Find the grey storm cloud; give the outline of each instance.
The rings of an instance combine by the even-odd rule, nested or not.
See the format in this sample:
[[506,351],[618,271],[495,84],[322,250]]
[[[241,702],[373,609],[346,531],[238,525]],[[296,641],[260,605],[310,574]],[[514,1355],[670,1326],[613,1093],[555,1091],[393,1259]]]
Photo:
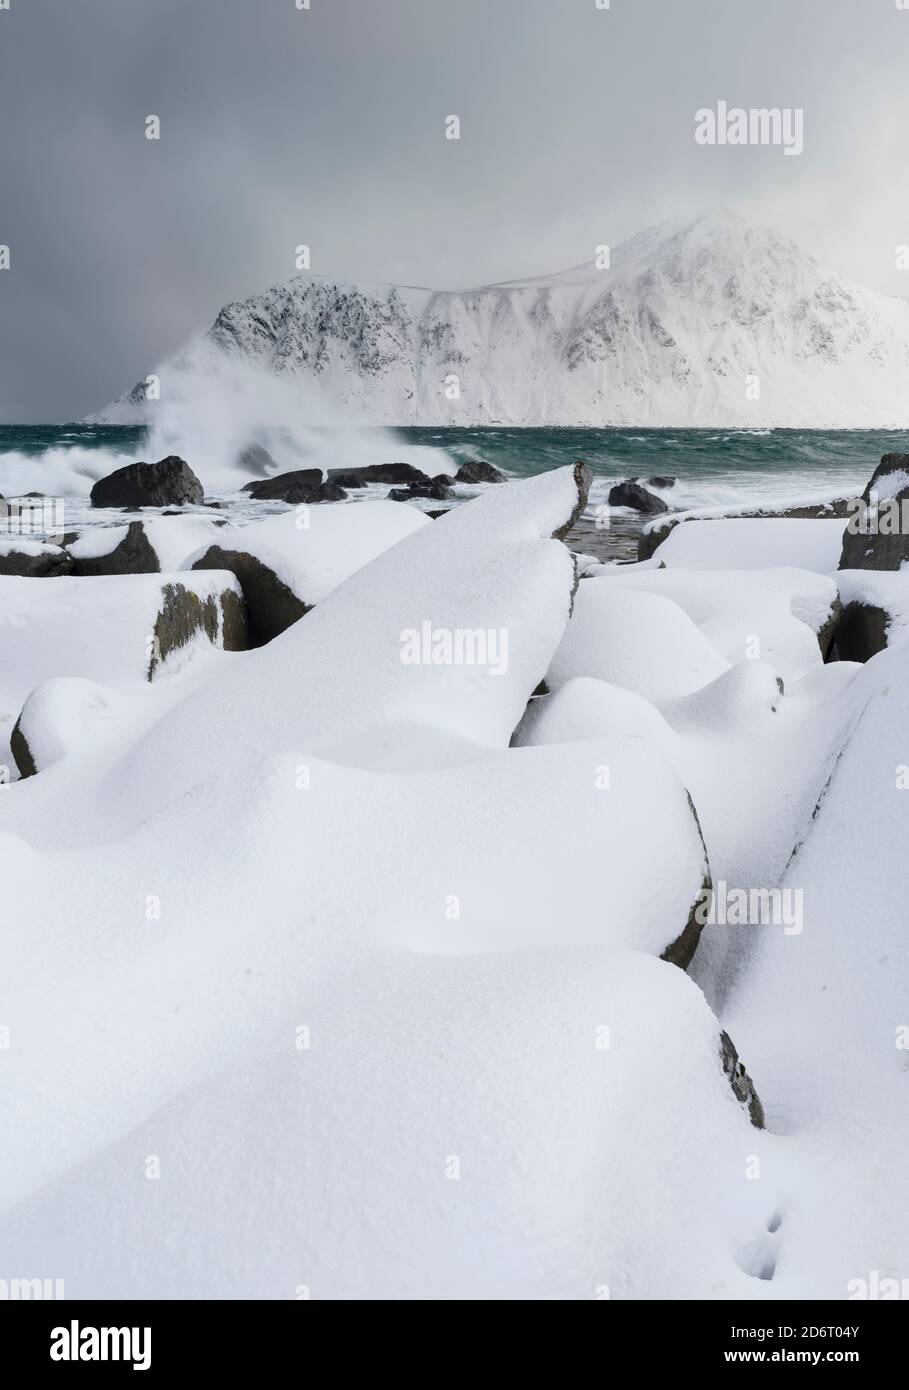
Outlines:
[[[310,245],[313,271],[358,280],[459,287],[565,268],[655,221],[722,204],[789,233],[843,272],[889,293],[907,293],[893,248],[909,240],[902,96],[909,45],[909,13],[888,0],[616,0],[605,10],[594,0],[311,0],[307,11],[291,0],[11,0],[0,12],[0,243],[11,247],[11,269],[0,274],[0,418],[8,422],[76,419],[126,389],[166,353],[209,325],[220,306],[293,276],[295,246]],[[742,106],[804,108],[805,151],[796,159],[772,148],[705,148],[694,141],[695,112],[723,100]],[[461,119],[461,140],[445,141],[444,121],[452,113]],[[161,118],[161,140],[144,138],[149,114]]]

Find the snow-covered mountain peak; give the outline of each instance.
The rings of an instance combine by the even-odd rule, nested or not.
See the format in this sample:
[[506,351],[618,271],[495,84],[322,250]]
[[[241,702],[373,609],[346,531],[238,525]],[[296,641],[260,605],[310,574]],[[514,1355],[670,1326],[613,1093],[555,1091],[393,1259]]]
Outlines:
[[[349,422],[394,425],[549,425],[904,426],[909,424],[909,303],[880,295],[829,271],[788,238],[719,208],[683,222],[657,224],[613,248],[603,269],[594,260],[562,272],[456,291],[383,284],[361,285],[304,273],[255,297],[225,306],[205,337],[159,369],[163,382],[205,352],[245,361],[311,393],[315,386]],[[146,419],[161,403],[147,402],[142,384],[93,419],[115,421]]]

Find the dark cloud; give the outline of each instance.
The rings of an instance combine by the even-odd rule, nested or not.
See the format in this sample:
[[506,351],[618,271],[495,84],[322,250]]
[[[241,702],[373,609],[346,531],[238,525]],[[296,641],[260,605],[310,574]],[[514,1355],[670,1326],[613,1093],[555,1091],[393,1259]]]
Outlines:
[[[662,217],[688,215],[717,202],[781,227],[854,277],[893,293],[907,293],[893,248],[909,239],[902,118],[909,16],[888,0],[615,0],[607,12],[586,0],[315,0],[307,12],[290,0],[15,0],[0,15],[0,242],[11,245],[12,269],[0,275],[0,419],[21,421],[75,418],[105,403],[211,320],[221,304],[291,276],[296,244],[311,245],[314,270],[358,279],[459,286],[562,268]],[[723,98],[740,105],[804,107],[806,148],[800,159],[767,149],[703,149],[693,143],[694,111]],[[443,121],[451,113],[463,121],[460,143],[443,140]],[[143,138],[149,113],[162,119],[160,143]]]

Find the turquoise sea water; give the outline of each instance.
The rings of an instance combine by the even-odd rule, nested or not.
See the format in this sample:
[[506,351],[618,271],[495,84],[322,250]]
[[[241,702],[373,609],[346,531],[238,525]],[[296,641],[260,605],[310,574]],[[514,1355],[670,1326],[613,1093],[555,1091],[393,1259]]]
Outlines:
[[[518,478],[583,459],[591,465],[595,479],[591,502],[601,504],[614,481],[632,475],[667,474],[677,476],[677,486],[663,494],[673,507],[730,507],[817,499],[860,491],[884,451],[909,451],[909,431],[733,431],[717,429],[621,429],[409,428],[361,431],[373,460],[413,459],[426,449],[442,451],[455,466],[468,459],[486,459]],[[139,427],[70,425],[36,426],[0,425],[0,494],[10,497],[32,490],[72,498],[75,512],[83,513],[91,481],[132,460],[148,458],[145,431]],[[306,467],[308,435],[292,443],[293,456],[286,467]],[[323,433],[320,454],[342,466],[348,463],[342,449],[333,454],[330,431]],[[228,511],[236,507],[239,521],[247,508],[222,486],[211,495],[226,498]],[[186,455],[206,484],[205,467]],[[237,490],[247,477],[237,474]]]

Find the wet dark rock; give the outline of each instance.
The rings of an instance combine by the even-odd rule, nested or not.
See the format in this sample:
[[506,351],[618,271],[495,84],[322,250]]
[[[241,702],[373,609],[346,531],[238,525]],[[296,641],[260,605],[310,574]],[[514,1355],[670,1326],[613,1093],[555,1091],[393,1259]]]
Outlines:
[[202,504],[204,497],[204,490],[201,483],[187,463],[177,456],[170,456],[155,463],[137,463],[124,466],[96,483],[91,490],[91,502],[94,507],[124,507],[131,508],[144,506],[159,507]]
[[466,462],[460,466],[455,476],[455,482],[468,484],[491,483],[503,483],[508,481],[507,476],[499,469],[485,461],[477,460]]
[[247,483],[241,490],[255,500],[276,500],[296,502],[301,501],[307,502],[318,500],[318,494],[322,484],[322,470],[317,468],[292,471]]
[[412,483],[430,484],[432,480],[428,475],[411,465],[401,462],[387,464],[371,465],[358,468],[346,469],[328,470],[327,480],[343,488],[359,488],[372,484],[402,485]]
[[454,493],[447,481],[430,480],[425,483],[412,483],[405,487],[392,489],[388,495],[388,500],[405,502],[414,499],[423,499],[440,501],[453,499]]
[[667,504],[660,498],[635,481],[627,480],[613,486],[608,495],[609,506],[626,507],[644,514],[654,514],[668,511]]
[[258,443],[252,443],[241,451],[237,458],[237,466],[246,472],[255,474],[262,478],[276,472],[278,466],[268,451]]

